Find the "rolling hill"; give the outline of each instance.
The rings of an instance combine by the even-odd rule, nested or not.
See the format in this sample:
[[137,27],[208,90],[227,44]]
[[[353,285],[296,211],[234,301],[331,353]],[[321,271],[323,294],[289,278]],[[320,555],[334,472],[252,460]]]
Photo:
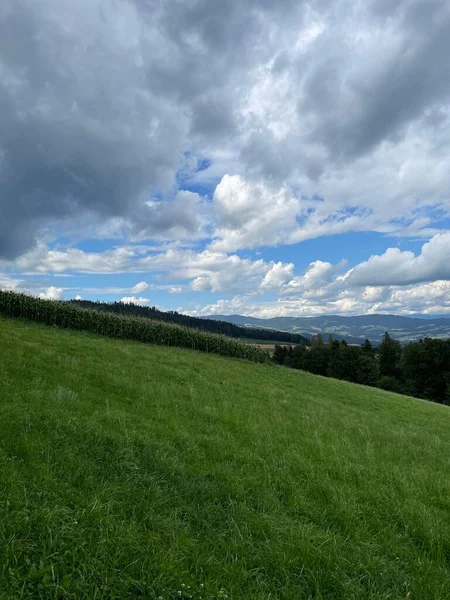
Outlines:
[[283,368],[188,350],[99,337],[91,334],[0,317],[0,599],[117,599],[126,598],[215,600],[410,599],[432,600],[450,598],[450,411],[447,407]]
[[379,342],[384,332],[388,331],[392,337],[403,342],[413,341],[429,337],[446,339],[450,337],[450,318],[430,318],[406,317],[394,315],[374,314],[370,315],[350,316],[340,316],[336,315],[312,317],[279,317],[264,319],[239,315],[215,315],[205,318],[229,322],[241,327],[273,329],[310,336],[319,333],[326,336],[332,334],[335,339],[345,339],[350,343],[361,343],[367,338],[372,342]]
[[127,316],[145,318],[166,323],[172,323],[193,329],[205,330],[216,334],[220,334],[235,338],[241,338],[250,342],[255,340],[255,344],[262,341],[273,344],[283,342],[291,344],[308,343],[307,339],[298,334],[287,332],[273,331],[269,328],[256,329],[251,327],[240,327],[228,321],[218,321],[213,318],[206,319],[172,311],[161,311],[154,307],[140,306],[135,304],[119,302],[95,302],[84,300],[68,300],[65,304],[90,310]]

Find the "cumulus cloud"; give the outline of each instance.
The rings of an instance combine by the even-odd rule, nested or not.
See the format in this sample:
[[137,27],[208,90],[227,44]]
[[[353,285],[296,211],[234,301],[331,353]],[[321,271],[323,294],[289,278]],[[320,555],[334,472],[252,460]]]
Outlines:
[[227,251],[275,244],[286,239],[297,226],[296,218],[300,210],[300,204],[287,187],[276,190],[261,182],[247,182],[242,177],[225,175],[215,190],[213,202],[217,220],[215,235],[217,239],[213,244],[214,248]]
[[19,279],[15,279],[7,276],[0,273],[0,289],[3,289],[12,290],[18,287],[21,282],[21,280]]
[[[315,235],[370,229],[392,231],[411,226],[421,230],[424,206],[449,211],[449,152],[448,68],[450,9],[444,0],[418,0],[395,3],[366,3],[322,0],[300,3],[292,0],[208,3],[204,0],[147,3],[132,1],[6,0],[0,9],[0,256],[13,258],[31,247],[51,221],[84,213],[106,219],[124,218],[130,225],[129,235],[159,239],[199,235],[205,225],[198,196],[185,190],[149,204],[149,189],[170,190],[177,181],[177,172],[185,166],[187,150],[210,158],[212,172],[222,181],[215,195],[217,245],[223,250],[277,243],[294,243]],[[318,193],[324,202],[302,213],[305,198],[311,203]]]
[[[0,256],[16,256],[32,244],[38,229],[50,219],[88,211],[107,217],[122,215],[130,216],[143,206],[149,186],[167,188],[173,183],[176,171],[183,163],[180,152],[185,145],[184,137],[188,129],[188,120],[183,110],[148,80],[150,68],[158,63],[158,56],[164,49],[157,23],[143,22],[142,8],[131,2],[36,0],[19,0],[3,3],[0,12],[0,134]],[[160,215],[156,215],[152,231],[159,232],[174,225]]]
[[282,286],[292,279],[293,275],[294,265],[293,263],[284,264],[281,262],[276,262],[270,269],[266,274],[263,279],[261,285],[261,289],[266,291],[271,290],[275,290],[279,291]]
[[284,288],[283,293],[288,294],[304,292],[312,290],[319,290],[331,282],[336,269],[336,266],[328,262],[317,260],[310,264],[303,275],[291,279]]
[[147,290],[150,287],[149,284],[144,281],[141,281],[131,288],[131,292],[134,293],[140,293]]
[[196,256],[192,256],[187,262],[185,267],[178,270],[178,274],[188,278],[193,278],[191,288],[195,291],[225,292],[250,291],[258,289],[267,273],[272,267],[273,263],[268,263],[261,259],[254,261],[234,255],[228,255],[218,252],[206,251]]
[[437,281],[427,284],[407,286],[403,288],[392,286],[384,287],[382,293],[375,298],[370,291],[368,295],[357,293],[351,289],[340,290],[333,296],[318,303],[317,298],[302,296],[295,299],[286,299],[280,298],[274,301],[269,301],[262,299],[255,300],[255,296],[236,296],[230,299],[221,299],[214,303],[188,310],[191,314],[198,315],[231,314],[239,314],[262,318],[269,318],[283,316],[317,316],[330,314],[353,315],[374,313],[397,314],[406,316],[415,314],[450,315],[450,281]]
[[[274,264],[261,283],[259,291],[277,290],[278,298],[274,301],[268,301],[254,293],[246,296],[238,295],[231,299],[222,299],[217,302],[195,310],[196,314],[227,314],[231,312],[260,317],[335,314],[393,313],[406,315],[419,313],[438,314],[450,314],[450,272],[448,268],[450,261],[450,234],[444,233],[435,236],[422,246],[420,254],[401,251],[397,248],[390,248],[382,256],[374,256],[343,273],[344,263],[335,265],[320,260],[312,262],[302,275],[292,276],[292,265]],[[276,273],[283,274],[276,287],[268,286],[264,283],[273,276],[276,282]]]
[[[317,140],[318,135],[324,144],[338,160],[357,157],[369,151],[385,140],[389,141],[403,135],[406,126],[423,116],[426,109],[441,104],[446,104],[450,86],[450,80],[442,74],[448,74],[448,64],[445,58],[450,49],[449,31],[450,27],[450,12],[447,2],[414,0],[394,4],[383,13],[376,15],[372,13],[371,32],[364,28],[369,23],[359,22],[363,29],[347,45],[342,37],[346,34],[344,27],[334,40],[339,44],[328,50],[306,77],[305,93],[298,106],[299,111],[310,111],[321,116],[320,122],[312,133],[312,139]],[[380,49],[379,42],[385,43],[382,51],[371,57],[369,53]],[[362,6],[354,9],[353,16],[362,16]],[[372,3],[372,10],[377,11],[376,3]],[[323,44],[329,42],[324,35]]]
[[208,224],[208,206],[197,193],[184,190],[178,192],[174,198],[170,201],[159,200],[155,201],[146,201],[139,211],[133,215],[134,224],[131,229],[131,235],[135,240],[151,238],[157,240],[193,238],[202,236],[204,227]]
[[127,297],[122,297],[120,301],[125,304],[133,304],[141,306],[145,306],[149,304],[150,300],[146,298],[133,296],[129,296]]
[[[96,253],[85,252],[79,249],[53,250],[41,246],[19,258],[13,263],[15,267],[23,271],[40,275],[47,274],[81,273],[90,274],[153,273],[174,280],[190,281],[191,288],[195,291],[230,292],[241,290],[256,291],[264,282],[264,288],[273,287],[277,281],[279,285],[287,281],[292,274],[293,264],[276,263],[260,259],[256,260],[209,249],[199,252],[187,249],[172,249],[157,252],[151,247],[146,250],[146,246],[119,248]],[[175,293],[179,292],[181,286],[170,284],[149,284],[143,280],[130,289],[133,295],[149,289],[166,289]],[[111,293],[121,293],[122,288],[106,288]],[[101,288],[90,289],[90,293],[101,293]]]
[[416,256],[410,251],[402,251],[398,248],[390,248],[382,255],[374,255],[350,271],[347,278],[347,283],[355,285],[370,285],[374,286],[385,285],[401,285],[441,279],[450,280],[450,232],[435,235],[431,240],[423,245],[420,255]]
[[53,286],[50,286],[46,291],[39,294],[40,299],[55,300],[63,300],[64,298],[64,291],[62,288],[58,288]]
[[[294,264],[247,258],[208,248],[200,252],[188,249],[177,249],[159,250],[143,245],[118,248],[101,252],[86,252],[79,249],[55,250],[41,246],[8,264],[23,272],[42,274],[90,273],[95,274],[132,273],[154,273],[167,278],[191,281],[191,288],[195,291],[229,292],[278,290],[282,295],[313,294],[320,295],[327,291],[334,293],[340,289],[365,287],[375,294],[385,285],[405,285],[428,281],[450,279],[450,233],[438,233],[422,246],[420,254],[416,255],[410,251],[402,251],[394,246],[381,255],[373,256],[344,272],[345,261],[335,264],[319,260],[313,261],[301,275],[294,275]],[[130,289],[134,295],[149,289],[170,289],[174,284],[151,284],[141,280]]]
[[[184,290],[230,294],[240,299],[280,291],[280,301],[269,310],[352,312],[359,310],[401,309],[399,301],[413,307],[413,289],[427,311],[430,304],[416,291],[429,284],[434,294],[449,278],[449,234],[439,229],[450,215],[450,72],[447,58],[450,50],[450,5],[444,0],[383,0],[350,3],[344,0],[212,2],[206,0],[141,2],[136,0],[3,0],[0,7],[0,262],[0,287],[19,287],[24,277],[77,273],[92,274],[139,273],[163,279],[162,285],[142,281],[117,293],[136,300],[147,289]],[[305,240],[357,231],[371,231],[404,238],[423,238],[425,243],[419,255],[393,247],[343,273],[340,266],[315,259],[301,275],[293,264],[243,258],[239,250],[301,243]],[[83,252],[76,243],[88,238],[116,241],[103,252]],[[67,247],[56,242],[69,239]],[[44,285],[31,282],[38,291]]]

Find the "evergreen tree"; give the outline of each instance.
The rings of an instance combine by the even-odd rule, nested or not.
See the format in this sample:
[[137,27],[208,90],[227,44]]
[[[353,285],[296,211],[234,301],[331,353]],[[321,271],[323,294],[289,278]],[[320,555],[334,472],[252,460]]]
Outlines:
[[323,344],[323,340],[322,343],[315,343],[310,349],[306,351],[303,360],[303,368],[308,371],[315,374],[326,376],[330,359],[330,350],[328,345]]
[[372,355],[373,353],[373,348],[371,343],[369,339],[366,339],[362,345],[362,350],[365,354]]
[[365,385],[372,386],[376,386],[379,379],[379,370],[378,363],[375,359],[373,354],[368,355],[365,351],[361,350],[360,352],[356,376],[356,382]]
[[339,352],[339,350],[341,346],[340,342],[334,339],[330,336],[331,340],[328,345],[329,345],[330,353],[332,356]]
[[440,402],[446,402],[450,377],[450,343],[439,339],[427,339],[408,344],[403,350],[402,361],[402,370],[404,375],[406,392],[415,396]]
[[276,345],[275,344],[274,352],[272,357],[274,362],[280,365],[283,365],[287,356],[287,350],[286,346]]
[[323,338],[321,334],[320,333],[318,334],[313,334],[311,337],[311,346],[323,346],[324,344]]
[[401,394],[405,392],[402,383],[395,377],[385,375],[380,378],[377,383],[377,387],[384,390]]
[[303,343],[294,347],[292,356],[291,363],[292,368],[305,370],[305,355],[308,351]]
[[291,345],[286,348],[286,356],[284,360],[284,366],[292,368],[293,356],[293,348]]
[[402,354],[402,348],[400,342],[391,338],[387,332],[386,332],[378,349],[379,362],[380,376],[395,377],[401,379],[400,361]]

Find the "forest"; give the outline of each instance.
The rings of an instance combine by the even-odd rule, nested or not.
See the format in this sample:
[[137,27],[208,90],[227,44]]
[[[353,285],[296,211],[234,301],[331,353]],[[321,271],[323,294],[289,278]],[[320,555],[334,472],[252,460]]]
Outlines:
[[277,345],[272,359],[277,363],[295,369],[299,369],[320,375],[349,381],[444,404],[450,404],[450,340],[427,338],[401,346],[400,342],[394,339],[386,332],[378,348],[374,348],[368,339],[360,346],[349,345],[344,341],[339,342],[331,338],[325,344],[321,335],[312,337],[310,348],[303,344],[292,347]]

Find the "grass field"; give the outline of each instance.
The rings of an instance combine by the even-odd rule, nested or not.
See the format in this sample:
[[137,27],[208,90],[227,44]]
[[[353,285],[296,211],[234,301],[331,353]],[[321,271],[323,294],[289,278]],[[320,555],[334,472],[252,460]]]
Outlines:
[[244,343],[254,346],[269,353],[269,356],[272,356],[276,345],[279,345],[287,347],[295,347],[295,344],[287,342],[266,340],[258,340],[249,338],[240,340],[245,342]]
[[450,597],[450,408],[283,368],[183,350],[108,339],[0,318],[0,599],[112,599],[121,598],[289,600],[323,599],[444,600]]

